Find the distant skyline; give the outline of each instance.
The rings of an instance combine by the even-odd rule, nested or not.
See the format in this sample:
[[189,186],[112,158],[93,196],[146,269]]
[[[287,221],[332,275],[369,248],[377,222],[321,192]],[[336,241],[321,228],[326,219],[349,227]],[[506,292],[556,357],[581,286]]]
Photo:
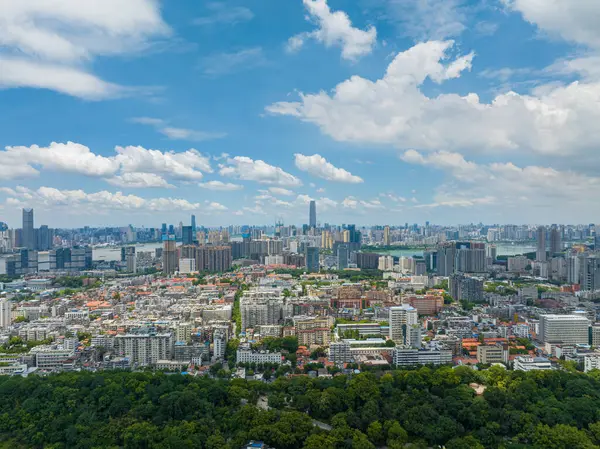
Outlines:
[[13,228],[21,227],[22,208],[35,208],[35,223],[58,227],[146,225],[187,222],[194,213],[198,227],[234,224],[307,223],[310,200],[316,200],[319,223],[392,224],[432,222],[442,224],[490,223],[539,224],[600,222],[600,130],[600,2],[517,0],[430,0],[426,1],[348,0],[234,0],[228,1],[91,0],[83,5],[75,0],[51,2],[8,2],[0,20],[0,76],[0,220]]

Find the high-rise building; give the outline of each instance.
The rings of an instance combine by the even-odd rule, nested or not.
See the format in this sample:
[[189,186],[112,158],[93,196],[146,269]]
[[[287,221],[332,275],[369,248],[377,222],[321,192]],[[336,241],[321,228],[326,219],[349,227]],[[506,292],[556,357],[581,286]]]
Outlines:
[[319,272],[320,268],[319,251],[319,247],[312,247],[306,246],[305,252],[306,268],[308,272]]
[[136,363],[140,365],[150,365],[155,364],[160,360],[170,360],[172,352],[173,338],[171,333],[166,333],[160,334],[149,331],[137,333],[116,335],[114,341],[114,350],[117,355],[123,357],[128,357],[132,363]]
[[5,329],[10,327],[11,322],[11,302],[5,298],[0,301],[0,328]]
[[195,215],[192,214],[191,217],[191,225],[193,234],[195,235],[196,229],[196,219]]
[[175,239],[171,237],[169,237],[163,240],[162,265],[162,271],[166,274],[173,274],[178,268],[178,260],[177,247]]
[[600,258],[595,256],[590,256],[582,259],[581,276],[581,289],[585,291],[593,291],[600,290]]
[[[412,338],[411,337],[411,333],[416,333],[418,325],[418,312],[414,307],[404,304],[406,305],[390,307],[389,312],[390,339],[394,341],[398,345],[411,345]],[[420,336],[420,328],[418,332]]]
[[551,342],[566,344],[588,344],[589,340],[589,332],[590,322],[585,316],[577,315],[541,315],[539,323],[539,332],[537,336],[538,340],[544,343]]
[[544,226],[539,226],[536,233],[537,237],[537,241],[536,260],[542,262],[547,261],[546,242],[546,230]]
[[313,200],[310,201],[309,210],[309,226],[313,228],[315,228],[317,224],[316,207],[316,202]]
[[390,237],[390,228],[389,226],[385,226],[384,228],[383,237],[383,245],[386,246],[390,246],[391,242]]
[[361,269],[378,269],[378,263],[380,255],[377,253],[356,253],[356,259],[357,267]]
[[196,271],[203,272],[203,271],[214,272],[223,272],[227,271],[231,268],[232,260],[232,250],[231,246],[201,246],[196,249]]
[[194,232],[193,231],[193,226],[183,226],[182,229],[182,244],[185,245],[192,245],[193,241]]
[[350,256],[349,246],[346,244],[342,244],[337,246],[337,257],[338,261],[337,266],[338,270],[343,270],[347,268],[348,268],[348,264]]
[[22,247],[33,250],[36,249],[35,239],[34,222],[34,214],[33,209],[27,208],[22,209]]
[[483,281],[479,279],[469,277],[458,274],[449,277],[449,290],[451,297],[458,301],[480,302],[484,300],[483,290]]
[[556,226],[552,226],[550,233],[550,255],[552,256],[555,254],[562,252],[562,240],[560,230]]
[[41,225],[37,232],[37,242],[36,246],[39,251],[49,251],[52,247],[52,230],[49,229],[47,225]]

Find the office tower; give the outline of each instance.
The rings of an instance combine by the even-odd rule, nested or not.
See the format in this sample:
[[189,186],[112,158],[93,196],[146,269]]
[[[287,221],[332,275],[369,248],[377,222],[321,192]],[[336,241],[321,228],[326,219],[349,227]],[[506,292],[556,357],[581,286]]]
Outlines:
[[167,234],[167,224],[165,223],[163,223],[161,227],[161,236],[163,236]]
[[127,272],[134,273],[138,272],[137,271],[137,267],[136,250],[135,246],[131,246],[126,248],[125,260]]
[[168,234],[169,236],[174,235],[175,235],[175,231],[174,224],[173,226],[172,224],[168,226]]
[[203,272],[223,272],[227,271],[231,268],[232,260],[232,250],[231,246],[203,246],[196,249],[196,261],[195,265],[196,271]]
[[451,244],[447,244],[438,246],[437,253],[436,263],[437,267],[437,274],[440,276],[449,276],[453,274],[455,270],[456,246]]
[[417,332],[413,326],[418,326],[418,314],[416,309],[411,306],[405,304],[401,306],[390,307],[389,312],[390,339],[394,341],[398,345],[411,345],[411,331],[414,335]]
[[383,245],[386,246],[390,246],[391,243],[390,238],[390,228],[389,226],[385,226],[384,228],[383,237]]
[[316,209],[316,202],[313,200],[310,201],[309,210],[309,225],[311,228],[315,228],[317,224]]
[[39,251],[48,251],[52,246],[52,233],[50,229],[49,229],[47,225],[41,225],[39,229],[36,234],[37,234],[37,244],[36,246]]
[[0,328],[5,329],[10,327],[11,322],[11,302],[5,298],[0,301]]
[[595,256],[589,256],[582,259],[581,276],[581,289],[585,291],[593,291],[600,290],[600,258]]
[[35,243],[34,226],[34,216],[33,209],[24,208],[22,211],[22,247],[33,250],[36,249]]
[[348,268],[348,263],[350,255],[349,246],[347,245],[342,244],[337,246],[337,257],[338,261],[337,266],[338,270],[343,270],[347,268]]
[[539,323],[539,333],[537,336],[538,340],[544,343],[551,342],[566,344],[588,344],[589,340],[589,332],[590,322],[586,317],[578,315],[541,315]]
[[162,271],[166,274],[172,274],[178,269],[177,262],[178,264],[177,249],[176,242],[173,237],[168,237],[163,240],[162,265]]
[[319,253],[319,247],[310,247],[306,246],[305,252],[306,268],[308,272],[319,272],[320,268]]
[[539,226],[537,230],[537,243],[536,260],[542,262],[547,260],[546,245],[546,232],[545,227]]
[[556,226],[552,226],[550,233],[550,255],[552,256],[555,254],[562,252],[562,240],[560,230]]
[[483,291],[483,281],[479,279],[468,277],[458,274],[449,276],[449,292],[453,299],[457,301],[482,302],[484,298]]
[[191,215],[191,224],[193,236],[195,234],[196,230],[196,219],[195,215]]
[[581,258],[578,256],[571,256],[566,259],[567,282],[571,284],[580,284],[581,280]]
[[192,245],[193,243],[193,234],[194,236],[193,230],[193,226],[183,226],[182,229],[182,244],[185,245]]

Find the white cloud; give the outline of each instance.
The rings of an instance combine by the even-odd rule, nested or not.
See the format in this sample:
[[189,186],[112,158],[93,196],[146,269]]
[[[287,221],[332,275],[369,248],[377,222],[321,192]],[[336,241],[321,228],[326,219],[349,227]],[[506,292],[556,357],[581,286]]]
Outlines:
[[293,196],[294,192],[290,190],[284,188],[278,187],[270,187],[268,190],[273,194],[277,195],[288,196]]
[[589,46],[596,49],[600,49],[600,29],[598,25],[600,21],[600,2],[592,0],[502,0],[510,9],[520,12],[527,21],[536,25],[551,36],[558,36],[568,41]]
[[362,183],[363,179],[350,173],[344,169],[335,167],[319,154],[308,156],[296,153],[295,155],[295,164],[297,168],[314,176],[330,181],[349,183]]
[[133,195],[126,195],[121,192],[100,191],[93,193],[88,193],[82,190],[61,190],[49,187],[41,187],[36,190],[20,187],[15,196],[7,199],[7,203],[20,207],[26,205],[30,207],[37,207],[54,211],[63,208],[68,211],[73,211],[89,213],[96,213],[100,210],[109,211],[122,210],[150,212],[155,211],[192,211],[205,210],[200,203],[192,203],[184,199],[164,198],[154,198],[148,199]]
[[[387,198],[396,203],[401,202],[399,203],[404,203],[408,200],[405,197],[399,196],[392,193],[382,193],[381,192],[380,197],[385,198]],[[415,192],[413,191],[413,193],[417,193]]]
[[377,40],[377,33],[375,27],[371,26],[365,31],[358,28],[353,27],[349,17],[345,12],[341,11],[332,12],[326,0],[302,0],[309,14],[309,20],[314,21],[318,28],[311,32],[302,33],[291,37],[288,41],[287,47],[288,51],[296,51],[300,49],[306,40],[314,39],[322,43],[327,47],[338,46],[342,48],[342,58],[349,60],[355,60],[362,56],[370,54]]
[[402,33],[413,38],[417,41],[446,38],[460,35],[465,29],[465,23],[467,19],[463,0],[390,0],[385,2],[387,17],[393,21],[400,23]]
[[326,190],[323,188],[319,188],[315,191],[318,193],[324,193]]
[[131,119],[132,122],[140,124],[147,125],[154,127],[157,131],[171,139],[176,140],[201,141],[222,138],[226,136],[226,133],[201,131],[183,128],[180,128],[169,126],[165,120],[148,117],[138,117]]
[[193,20],[193,24],[204,26],[218,24],[226,24],[233,25],[251,20],[254,16],[253,12],[248,8],[240,6],[230,6],[222,2],[207,2],[206,7],[210,12],[210,14]]
[[198,186],[205,189],[219,191],[234,191],[243,189],[242,185],[231,183],[225,183],[221,181],[215,181],[210,181],[203,183],[199,183]]
[[353,209],[383,209],[384,207],[382,203],[377,199],[369,200],[371,201],[360,200],[352,196],[348,196],[341,203],[344,208]]
[[481,103],[477,94],[472,93],[462,96],[450,93],[428,98],[420,89],[426,78],[439,83],[447,79],[459,77],[462,71],[470,69],[473,53],[446,62],[452,42],[433,41],[416,45],[408,50],[397,55],[389,66],[384,77],[374,82],[355,75],[336,86],[333,93],[301,94],[300,101],[275,103],[266,109],[273,114],[289,115],[317,125],[326,133],[338,141],[393,145],[402,148],[417,148],[423,150],[445,149],[476,152],[487,151],[528,151],[559,157],[588,153],[595,156],[600,140],[600,107],[600,82],[575,82],[568,85],[552,84],[539,86],[529,95],[521,95],[511,92],[499,95],[489,103]]
[[88,100],[96,100],[121,96],[134,91],[102,80],[85,68],[95,57],[116,55],[137,52],[147,47],[152,38],[170,35],[170,28],[162,21],[159,3],[153,0],[91,0],[84,2],[76,0],[46,1],[41,0],[21,1],[1,0],[0,7],[0,88],[28,87],[49,89]]
[[538,222],[548,219],[556,218],[558,212],[563,216],[581,216],[581,211],[586,209],[595,210],[600,206],[600,197],[588,194],[600,188],[600,178],[569,171],[562,171],[547,167],[539,166],[519,167],[510,162],[501,163],[478,164],[471,161],[466,161],[462,155],[456,153],[438,152],[427,154],[419,154],[413,151],[407,151],[401,158],[406,162],[442,170],[449,175],[449,180],[438,187],[433,203],[416,205],[415,208],[455,207],[502,207],[504,211],[509,208],[519,208],[521,220]]
[[123,147],[117,146],[116,151],[118,154],[115,158],[125,172],[148,172],[168,175],[172,177],[182,179],[197,180],[203,177],[201,170],[208,172],[213,172],[210,163],[210,158],[193,149],[178,153],[172,152],[162,152],[158,150],[146,149],[140,146],[131,146]]
[[176,187],[167,182],[164,178],[153,173],[133,172],[127,173],[105,179],[108,183],[119,187],[130,188],[148,188],[153,187],[172,188]]
[[230,53],[219,53],[208,56],[203,59],[202,64],[204,74],[211,76],[216,76],[225,75],[233,72],[244,71],[267,64],[267,60],[261,47],[253,47]]
[[111,183],[122,186],[139,187],[146,183],[150,186],[159,187],[167,187],[166,181],[160,175],[181,179],[201,179],[203,175],[201,171],[212,172],[210,158],[193,149],[177,153],[170,151],[149,150],[139,146],[115,147],[115,156],[105,156],[94,153],[87,146],[73,142],[60,143],[52,142],[48,147],[41,147],[37,145],[6,147],[4,151],[0,151],[0,173],[4,179],[17,179],[27,176],[35,176],[39,174],[38,167],[48,170],[111,179]]
[[237,157],[227,159],[226,164],[221,164],[219,173],[223,176],[233,177],[237,179],[285,187],[293,187],[302,185],[302,182],[296,177],[286,172],[280,168],[268,164],[261,160],[254,160],[248,157],[236,156]]
[[207,206],[209,210],[216,211],[225,211],[229,209],[225,206],[217,202],[207,202]]

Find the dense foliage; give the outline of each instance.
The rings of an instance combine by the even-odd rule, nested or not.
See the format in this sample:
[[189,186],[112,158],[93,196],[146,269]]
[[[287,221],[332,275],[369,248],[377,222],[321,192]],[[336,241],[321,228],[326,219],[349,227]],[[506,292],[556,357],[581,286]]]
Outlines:
[[[69,448],[239,448],[250,439],[262,440],[279,449],[301,449],[372,448],[385,445],[391,449],[403,447],[407,443],[416,448],[444,446],[449,449],[468,448],[590,448],[600,444],[600,376],[561,372],[508,372],[496,367],[480,373],[464,367],[439,369],[397,370],[379,377],[369,373],[352,376],[310,379],[306,377],[280,378],[269,384],[239,380],[226,381],[180,375],[116,372],[63,374],[46,377],[0,377],[0,447]],[[472,381],[487,385],[484,394],[478,397],[469,385]],[[313,419],[332,425],[332,430],[324,430],[314,425]],[[265,406],[265,397],[272,409],[266,412],[254,404]]]

